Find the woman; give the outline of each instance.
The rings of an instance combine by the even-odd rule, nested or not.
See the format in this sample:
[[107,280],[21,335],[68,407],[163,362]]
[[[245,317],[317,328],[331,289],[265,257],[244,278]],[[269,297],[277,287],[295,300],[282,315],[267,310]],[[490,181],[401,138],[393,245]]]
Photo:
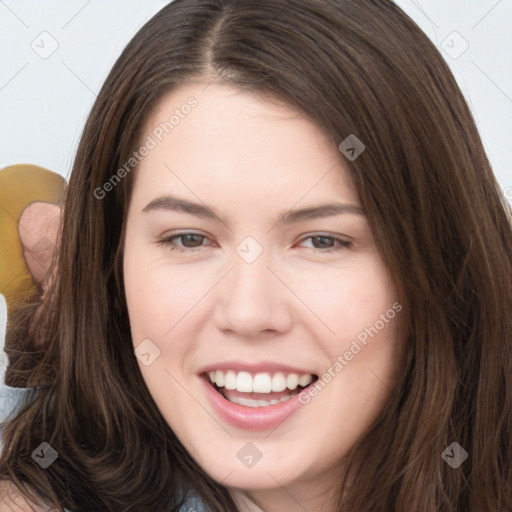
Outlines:
[[187,495],[195,494],[207,511],[497,511],[512,510],[512,233],[505,202],[491,170],[468,107],[441,56],[420,29],[390,1],[174,1],[148,22],[128,45],[105,82],[85,127],[66,195],[58,271],[42,305],[45,356],[34,372],[33,383],[54,372],[51,384],[34,392],[19,415],[3,427],[5,447],[0,466],[2,479],[27,484],[42,500],[73,510],[188,510]]

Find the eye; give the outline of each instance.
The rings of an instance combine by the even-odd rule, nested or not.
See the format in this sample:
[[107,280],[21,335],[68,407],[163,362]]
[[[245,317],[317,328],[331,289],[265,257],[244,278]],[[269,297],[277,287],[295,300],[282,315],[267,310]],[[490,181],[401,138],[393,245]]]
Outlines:
[[[168,248],[172,251],[185,252],[192,252],[200,249],[204,246],[203,242],[209,238],[204,235],[192,232],[182,232],[167,237],[158,241],[157,245]],[[312,240],[313,249],[317,249],[321,252],[333,252],[340,251],[351,246],[353,243],[339,237],[322,234],[316,234],[304,238],[300,241]],[[175,242],[181,239],[181,244]]]
[[321,234],[314,234],[316,235],[311,235],[302,239],[302,243],[307,240],[311,240],[314,249],[318,249],[322,252],[331,252],[340,251],[351,246],[352,242],[343,239],[338,237],[329,235]]
[[[157,245],[165,247],[170,248],[170,250],[175,250],[179,252],[184,252],[193,251],[199,249],[203,246],[202,243],[208,237],[192,232],[183,232],[165,238],[158,241]],[[182,246],[174,241],[179,239],[183,240],[182,241]]]

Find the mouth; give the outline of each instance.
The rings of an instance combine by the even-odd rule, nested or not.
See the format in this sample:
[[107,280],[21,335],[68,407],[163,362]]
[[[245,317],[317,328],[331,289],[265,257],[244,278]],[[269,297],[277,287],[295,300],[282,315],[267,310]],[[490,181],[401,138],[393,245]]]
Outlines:
[[216,392],[229,402],[247,407],[260,408],[276,405],[289,400],[318,380],[318,376],[314,374],[285,372],[280,371],[251,373],[246,371],[226,370],[212,370],[201,375]]

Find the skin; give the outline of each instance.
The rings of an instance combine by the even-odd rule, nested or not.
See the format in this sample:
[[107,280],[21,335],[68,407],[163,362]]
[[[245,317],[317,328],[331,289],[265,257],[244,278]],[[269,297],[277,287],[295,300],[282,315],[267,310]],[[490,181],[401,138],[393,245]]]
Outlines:
[[[396,288],[377,249],[366,215],[346,213],[284,225],[276,223],[283,212],[330,203],[361,204],[338,148],[318,126],[284,103],[266,101],[226,85],[190,83],[162,99],[147,120],[142,141],[193,95],[199,104],[139,162],[129,208],[124,249],[124,278],[134,348],[148,338],[161,352],[148,367],[138,362],[146,384],[161,413],[191,455],[217,481],[228,487],[243,511],[262,510],[251,502],[256,498],[266,511],[329,510],[329,500],[337,493],[344,454],[371,426],[387,403],[397,375],[400,346],[397,319],[391,321],[310,401],[272,431],[252,432],[232,427],[217,415],[205,395],[198,373],[206,364],[228,360],[247,362],[274,361],[307,369],[319,376],[347,351],[355,337],[378,320],[398,300]],[[169,194],[211,207],[218,213],[218,219],[205,219],[190,214],[162,209],[142,211],[153,199]],[[235,250],[246,236],[253,236],[264,252],[250,265]],[[253,468],[243,466],[236,454],[247,442],[253,443],[263,455]],[[161,239],[181,231],[192,231],[207,238],[176,238],[173,243],[188,253],[157,244]],[[349,247],[339,247],[336,241],[307,238],[321,234],[353,242]]]
[[[54,277],[56,268],[51,266],[58,243],[58,237],[61,213],[61,208],[54,204],[37,201],[27,206],[19,218],[18,230],[24,258],[34,283],[42,291],[41,300],[43,300]],[[33,327],[40,316],[42,306],[39,306],[31,323]],[[35,342],[40,343],[39,337],[35,335]]]
[[56,248],[61,212],[59,206],[53,204],[41,202],[33,202],[23,211],[18,224],[18,230],[23,250],[23,254],[29,270],[35,283],[41,287],[43,291],[46,291],[51,281],[52,274],[50,272],[51,261]]
[[26,486],[27,490],[35,499],[29,502],[20,492],[12,482],[6,480],[4,481],[0,481],[0,510],[7,512],[57,512],[58,508],[44,504],[30,486]]

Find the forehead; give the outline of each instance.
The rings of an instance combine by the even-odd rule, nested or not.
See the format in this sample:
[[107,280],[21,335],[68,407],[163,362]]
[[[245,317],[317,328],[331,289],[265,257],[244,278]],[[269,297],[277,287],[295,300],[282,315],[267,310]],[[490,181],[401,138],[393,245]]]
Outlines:
[[[236,193],[249,187],[253,194],[267,198],[286,189],[295,201],[310,188],[343,189],[347,199],[354,199],[355,192],[352,181],[336,144],[312,121],[296,109],[277,99],[260,97],[229,85],[190,83],[162,97],[148,117],[143,127],[140,144],[152,147],[139,163],[135,188],[159,188],[166,182],[173,182],[182,177],[181,187],[187,183],[195,190],[206,192]],[[314,185],[321,180],[321,186]]]

